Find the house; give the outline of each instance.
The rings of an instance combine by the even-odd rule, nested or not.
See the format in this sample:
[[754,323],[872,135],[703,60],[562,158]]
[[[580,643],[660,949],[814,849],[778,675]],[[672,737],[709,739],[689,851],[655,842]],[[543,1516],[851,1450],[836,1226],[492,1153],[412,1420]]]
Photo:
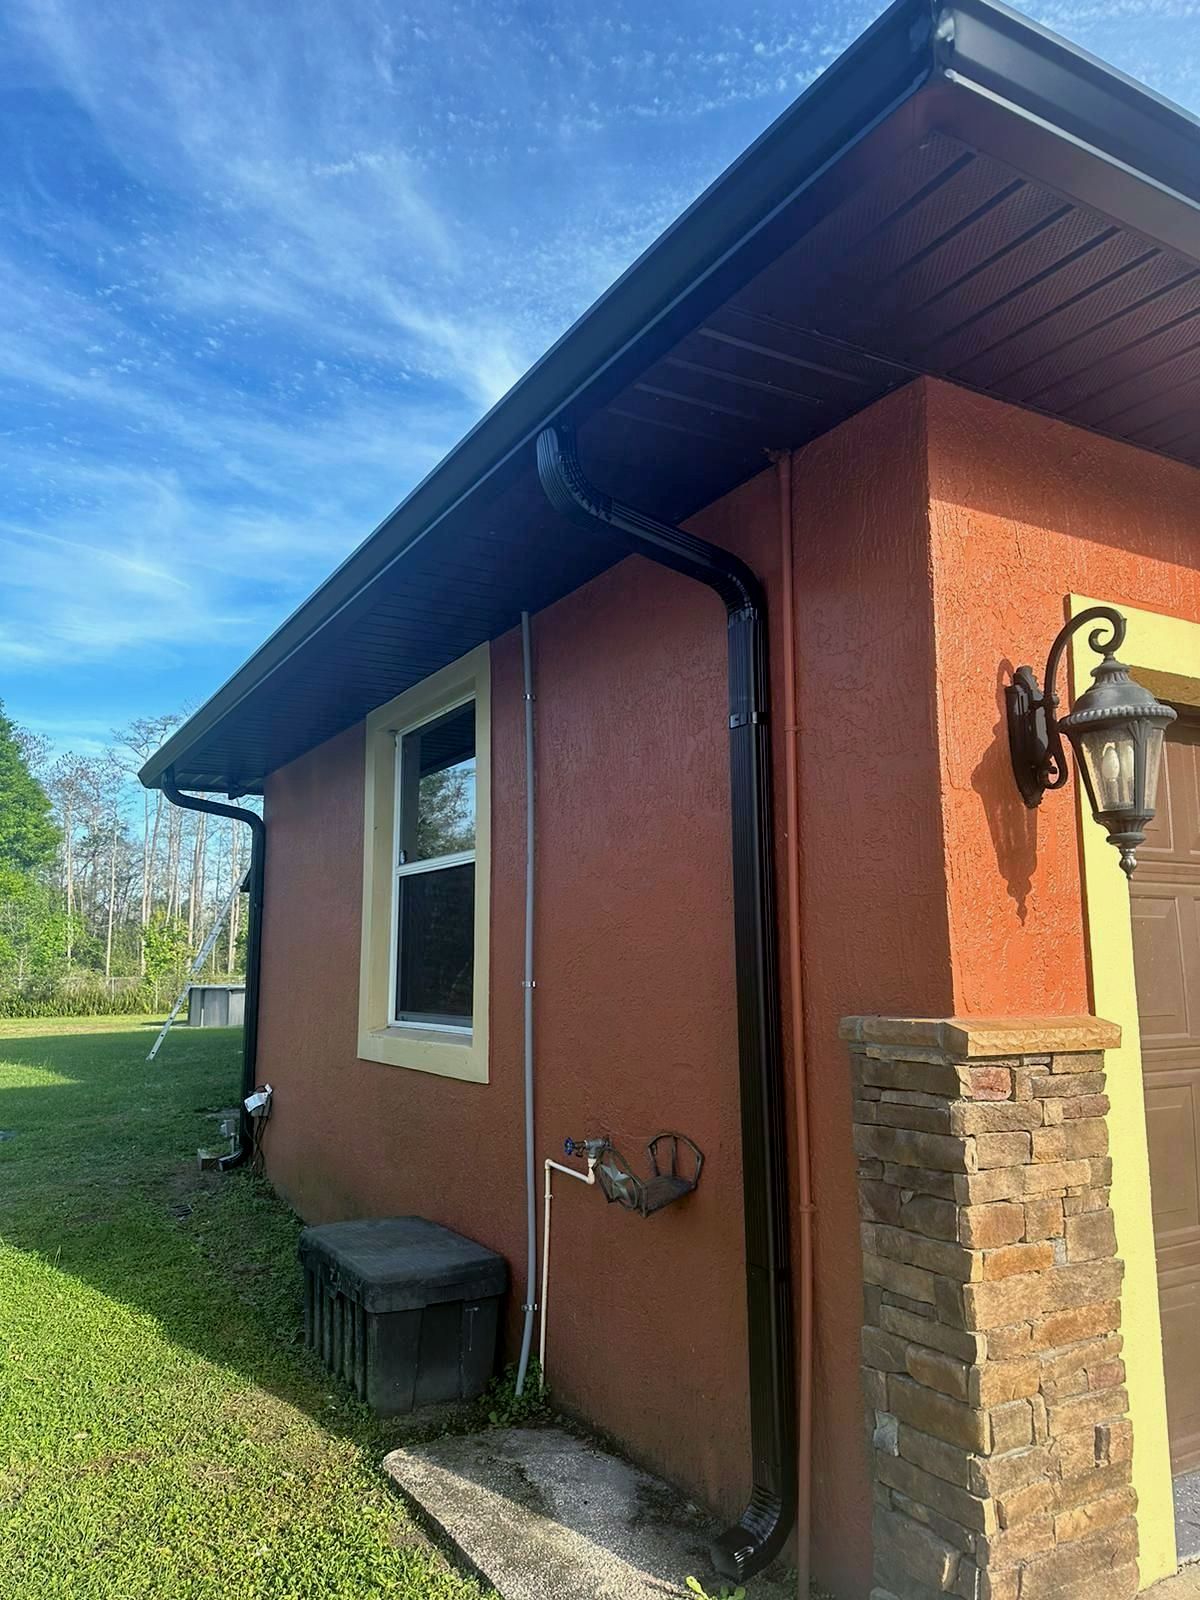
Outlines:
[[[265,1149],[270,1179],[307,1219],[421,1213],[501,1251],[513,1268],[506,1348],[515,1356],[537,1280],[528,1273],[523,1016],[531,1003],[536,1165],[574,1139],[608,1136],[630,1161],[662,1129],[687,1134],[706,1157],[696,1191],[648,1220],[572,1186],[556,1199],[548,1367],[556,1398],[731,1520],[721,1565],[749,1574],[780,1549],[841,1595],[1126,1596],[1176,1567],[1172,1477],[1200,1466],[1200,1166],[1195,1087],[1200,1078],[1200,781],[1200,252],[1200,125],[1161,99],[991,0],[900,0],[657,241],[142,771],[149,786],[265,799],[260,971],[248,1002],[249,1071],[277,1091]],[[1045,750],[1014,766],[1007,717],[1016,668],[1042,666],[1064,622],[1097,605],[1118,609],[1133,679],[1172,709],[1155,815],[1129,881],[1078,781],[1041,795]],[[1079,699],[1104,651],[1086,627],[1065,639],[1057,695]],[[532,980],[524,967],[527,799],[535,798]],[[1145,785],[1109,743],[1094,781]],[[527,707],[534,723],[532,791],[525,781]]]

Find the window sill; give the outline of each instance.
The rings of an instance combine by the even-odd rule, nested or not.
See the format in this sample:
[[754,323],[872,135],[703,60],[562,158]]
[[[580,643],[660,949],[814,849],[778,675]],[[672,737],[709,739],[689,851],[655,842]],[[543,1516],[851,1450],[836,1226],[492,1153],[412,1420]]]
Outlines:
[[413,1026],[394,1024],[360,1033],[357,1052],[359,1059],[471,1082],[488,1082],[486,1050],[473,1031],[453,1033]]
[[390,1023],[384,1028],[376,1031],[383,1037],[427,1043],[470,1048],[473,1042],[473,1032],[471,1028],[453,1029],[446,1027],[429,1027],[419,1023],[402,1023]]

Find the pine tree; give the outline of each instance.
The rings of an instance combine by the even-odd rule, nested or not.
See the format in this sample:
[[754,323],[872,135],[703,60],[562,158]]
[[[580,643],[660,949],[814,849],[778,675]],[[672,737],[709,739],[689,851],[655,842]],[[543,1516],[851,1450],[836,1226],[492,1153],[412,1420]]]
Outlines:
[[53,864],[58,844],[58,831],[52,819],[50,802],[44,790],[31,771],[17,729],[0,702],[0,868],[28,875]]

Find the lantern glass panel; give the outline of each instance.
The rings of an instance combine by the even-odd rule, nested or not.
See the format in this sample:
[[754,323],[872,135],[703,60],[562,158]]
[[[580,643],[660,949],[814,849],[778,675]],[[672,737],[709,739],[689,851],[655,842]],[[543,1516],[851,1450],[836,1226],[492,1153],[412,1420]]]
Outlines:
[[1077,738],[1077,750],[1084,767],[1089,793],[1096,813],[1133,812],[1136,801],[1136,737],[1129,723],[1116,724],[1082,731]]
[[1147,728],[1144,735],[1145,787],[1145,809],[1152,812],[1156,809],[1157,788],[1162,760],[1165,729],[1161,726]]

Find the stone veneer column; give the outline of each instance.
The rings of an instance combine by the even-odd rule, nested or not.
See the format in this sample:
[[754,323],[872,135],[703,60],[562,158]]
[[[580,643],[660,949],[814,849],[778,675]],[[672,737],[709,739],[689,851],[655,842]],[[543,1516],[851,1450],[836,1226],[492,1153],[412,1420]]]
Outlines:
[[865,1283],[863,1370],[875,1479],[875,1600],[954,1594],[966,1600],[1120,1600],[1138,1590],[1135,1496],[1130,1483],[1132,1440],[1119,1332],[1122,1264],[1115,1256],[1102,1050],[1119,1042],[1119,1029],[1092,1018],[987,1021],[847,1018],[841,1030],[852,1051]]

